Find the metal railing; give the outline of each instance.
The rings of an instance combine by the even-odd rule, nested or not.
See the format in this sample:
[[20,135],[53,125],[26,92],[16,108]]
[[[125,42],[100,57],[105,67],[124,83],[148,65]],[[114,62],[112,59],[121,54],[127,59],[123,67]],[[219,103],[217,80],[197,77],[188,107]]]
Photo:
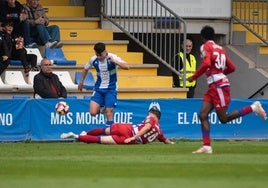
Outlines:
[[[130,38],[140,45],[144,49],[159,61],[167,67],[176,74],[180,75],[180,71],[175,69],[174,59],[180,50],[181,46],[181,40],[186,41],[186,25],[185,21],[162,3],[157,0],[102,0],[102,15],[103,19],[107,19],[123,32]],[[184,88],[185,86],[185,76],[184,79]],[[186,56],[184,53],[184,59]]]
[[237,22],[242,25],[248,30],[252,33],[258,38],[265,44],[268,45],[268,0],[233,0],[233,11],[232,16],[235,22]]
[[[268,45],[268,0],[233,0],[232,7],[233,5],[233,10],[232,17],[234,21],[242,25],[249,31],[253,34],[261,41],[265,44]],[[261,94],[268,86],[268,82],[267,82],[249,97],[249,99],[253,98],[259,94]]]

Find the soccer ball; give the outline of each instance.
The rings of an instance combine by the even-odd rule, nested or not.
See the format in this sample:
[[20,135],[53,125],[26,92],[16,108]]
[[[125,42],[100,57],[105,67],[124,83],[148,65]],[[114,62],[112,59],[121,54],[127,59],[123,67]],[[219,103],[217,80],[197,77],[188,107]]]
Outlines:
[[69,111],[69,106],[65,101],[61,101],[59,102],[55,105],[55,109],[58,114],[60,115],[64,115],[68,113]]

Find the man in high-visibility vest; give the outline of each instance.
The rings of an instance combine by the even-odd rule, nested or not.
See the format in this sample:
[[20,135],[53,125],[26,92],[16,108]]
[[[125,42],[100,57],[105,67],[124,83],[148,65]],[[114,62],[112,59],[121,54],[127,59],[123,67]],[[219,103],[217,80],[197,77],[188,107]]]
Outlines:
[[[187,37],[186,42],[186,51],[185,49],[186,55],[186,61],[185,65],[186,71],[186,79],[191,76],[192,76],[195,71],[196,71],[197,65],[196,59],[194,55],[192,54],[191,53],[193,46],[193,40],[189,37]],[[184,55],[183,50],[183,42],[181,45],[182,51],[180,51],[177,55],[175,59],[175,69],[180,71],[180,73],[184,74],[183,65]],[[186,81],[186,86],[189,90],[187,93],[187,98],[193,98],[194,96],[195,89],[196,85],[196,81],[190,82]],[[176,87],[183,87],[183,78],[174,73],[173,74],[173,86]]]

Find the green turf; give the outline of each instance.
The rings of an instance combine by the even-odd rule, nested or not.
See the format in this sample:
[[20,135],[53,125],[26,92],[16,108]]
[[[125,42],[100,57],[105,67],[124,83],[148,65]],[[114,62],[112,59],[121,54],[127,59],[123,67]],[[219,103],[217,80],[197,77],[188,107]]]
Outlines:
[[97,187],[122,188],[141,188],[145,187],[164,188],[192,187],[205,188],[225,188],[229,187],[242,188],[256,188],[267,187],[268,183],[268,142],[264,141],[240,141],[236,142],[220,141],[213,141],[214,154],[210,155],[206,154],[198,155],[190,153],[202,144],[196,141],[176,141],[176,145],[167,145],[160,143],[156,143],[145,145],[130,145],[126,146],[114,145],[104,145],[77,143],[0,143],[0,188],[75,188],[84,187],[93,188]]

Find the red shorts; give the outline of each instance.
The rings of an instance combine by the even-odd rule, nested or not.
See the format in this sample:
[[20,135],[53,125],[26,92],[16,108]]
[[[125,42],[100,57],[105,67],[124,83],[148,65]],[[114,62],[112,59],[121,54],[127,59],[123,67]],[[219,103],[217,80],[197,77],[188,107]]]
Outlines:
[[[111,134],[112,137],[117,144],[125,144],[124,141],[125,139],[133,136],[132,131],[132,125],[130,124],[119,123],[116,123],[112,124],[110,128]],[[135,141],[132,141],[134,142],[128,143],[129,144],[135,144]]]
[[203,101],[209,102],[213,104],[213,105],[216,110],[220,110],[229,106],[231,98],[230,95],[230,88],[229,86],[221,87],[216,87],[216,84],[211,84],[205,94],[203,98]]

